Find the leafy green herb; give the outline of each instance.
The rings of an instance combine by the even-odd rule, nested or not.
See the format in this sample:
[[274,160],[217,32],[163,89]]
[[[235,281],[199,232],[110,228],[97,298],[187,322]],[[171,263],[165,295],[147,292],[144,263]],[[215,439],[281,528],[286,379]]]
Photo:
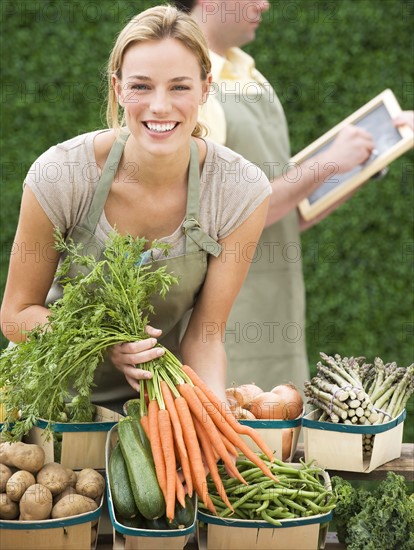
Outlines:
[[414,546],[414,500],[409,497],[404,477],[393,472],[388,472],[386,479],[371,493],[357,489],[353,489],[351,485],[338,476],[332,478],[333,491],[337,496],[337,504],[334,514],[335,524],[341,528],[341,532],[338,527],[338,538],[347,545],[347,550],[412,550]]
[[346,538],[348,525],[350,518],[356,516],[362,509],[366,500],[371,493],[360,487],[354,488],[351,483],[338,476],[333,476],[331,479],[332,487],[337,499],[334,514],[335,526],[339,542],[344,543]]
[[[151,297],[159,294],[164,298],[172,284],[177,284],[177,279],[167,272],[165,266],[154,269],[151,263],[143,263],[143,257],[151,256],[154,249],[161,249],[165,255],[169,251],[166,245],[156,242],[146,251],[146,239],[111,234],[106,246],[102,260],[96,260],[93,256],[82,254],[82,245],[77,245],[70,241],[65,242],[61,234],[55,231],[56,249],[67,255],[57,273],[63,285],[63,296],[51,306],[47,324],[36,328],[28,332],[26,341],[4,351],[0,358],[0,384],[6,415],[4,430],[9,438],[17,439],[29,431],[39,417],[48,420],[49,426],[52,421],[61,419],[68,411],[67,403],[70,399],[70,420],[77,422],[91,421],[94,409],[91,399],[94,373],[103,360],[105,350],[112,345],[149,337],[144,331],[152,312]],[[163,357],[144,366],[153,372],[156,367],[163,367],[165,371],[172,370],[180,379],[180,373],[176,371],[181,363],[168,351]],[[73,278],[68,277],[69,268],[75,264],[80,272]],[[16,410],[20,411],[18,420],[15,416]]]

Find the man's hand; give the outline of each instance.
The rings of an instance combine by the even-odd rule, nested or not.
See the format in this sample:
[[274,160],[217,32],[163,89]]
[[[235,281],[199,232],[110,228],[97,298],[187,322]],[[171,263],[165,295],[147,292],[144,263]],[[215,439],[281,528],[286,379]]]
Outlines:
[[365,130],[356,126],[350,125],[339,132],[338,135],[326,153],[326,160],[330,163],[335,163],[338,167],[340,173],[345,173],[362,164],[368,160],[374,149],[374,142],[371,134]]
[[393,124],[394,122],[395,127],[405,126],[405,125],[414,130],[414,111],[412,110],[410,111],[405,111],[401,112],[398,116],[393,119]]

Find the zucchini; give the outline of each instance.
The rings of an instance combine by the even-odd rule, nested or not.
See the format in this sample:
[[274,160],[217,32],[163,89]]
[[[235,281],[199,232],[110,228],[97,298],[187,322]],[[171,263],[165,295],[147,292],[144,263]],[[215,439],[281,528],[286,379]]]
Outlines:
[[141,407],[139,399],[130,399],[126,404],[126,409],[127,415],[131,417],[134,421],[134,426],[138,433],[142,443],[152,460],[152,455],[151,446],[150,442],[140,421],[141,417]]
[[144,447],[138,434],[134,427],[134,420],[128,416],[119,421],[118,426],[118,435],[120,444],[127,468],[129,478],[133,496],[137,507],[141,514],[147,519],[155,519],[165,515],[165,501],[158,482],[152,458]]
[[126,527],[132,528],[135,529],[146,529],[146,521],[141,514],[138,513],[139,515],[132,518],[118,517],[116,518],[118,522]]
[[192,499],[186,494],[185,499],[186,506],[183,508],[180,503],[176,500],[174,519],[171,521],[169,523],[171,529],[184,529],[190,527],[194,523],[195,519],[195,510]]
[[139,513],[137,506],[134,499],[130,484],[129,477],[125,461],[122,452],[120,444],[118,442],[111,453],[108,466],[108,475],[113,503],[114,503],[115,512],[124,518],[131,518],[135,516]]
[[170,527],[167,519],[165,515],[161,517],[153,520],[148,520],[146,521],[146,525],[147,529],[152,530],[170,530]]

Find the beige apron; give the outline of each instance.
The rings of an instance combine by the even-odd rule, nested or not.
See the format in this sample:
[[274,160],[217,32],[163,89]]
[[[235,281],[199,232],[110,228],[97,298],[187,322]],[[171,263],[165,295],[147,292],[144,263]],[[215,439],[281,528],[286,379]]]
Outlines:
[[[179,341],[179,323],[185,315],[193,306],[204,281],[208,263],[207,254],[220,255],[222,247],[201,229],[198,222],[199,212],[199,197],[200,185],[198,151],[195,142],[191,140],[191,154],[189,170],[186,215],[181,228],[186,236],[185,255],[152,262],[155,268],[166,265],[169,272],[179,279],[179,284],[172,286],[164,299],[159,296],[154,297],[152,304],[155,309],[155,315],[150,318],[150,325],[163,330],[163,338],[159,341],[164,344],[167,339],[170,345],[177,352]],[[82,242],[89,253],[93,253],[97,258],[101,258],[105,245],[95,235],[97,224],[103,212],[107,197],[119,164],[129,133],[123,133],[113,146],[105,165],[99,182],[96,188],[88,214],[85,220],[70,232],[71,238],[77,243]],[[93,395],[93,401],[99,403],[127,399],[136,393],[127,383],[123,374],[116,370],[108,359],[96,369],[94,381],[96,388]],[[46,303],[50,303],[63,294],[60,285],[55,281],[48,296]],[[76,275],[75,267],[70,275]]]
[[[266,391],[278,384],[289,381],[302,388],[304,380],[309,378],[305,336],[305,291],[302,271],[301,250],[297,213],[295,209],[277,223],[265,229],[259,242],[257,252],[243,287],[232,310],[227,326],[226,347],[228,362],[227,385],[254,382]],[[282,107],[275,93],[270,93],[270,87],[262,87],[262,96],[257,93],[258,83],[253,98],[244,94],[224,93],[226,87],[222,86],[221,104],[225,112],[227,124],[227,134],[226,145],[260,167],[271,180],[286,172],[290,158],[289,140],[286,122]]]

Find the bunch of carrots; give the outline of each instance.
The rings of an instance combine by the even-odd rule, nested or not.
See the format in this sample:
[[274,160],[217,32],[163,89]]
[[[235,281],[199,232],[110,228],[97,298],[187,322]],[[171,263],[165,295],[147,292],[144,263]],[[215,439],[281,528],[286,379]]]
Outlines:
[[[217,462],[221,459],[229,472],[241,482],[247,484],[235,465],[235,458],[241,452],[262,470],[264,474],[276,482],[278,480],[259,456],[251,450],[241,436],[246,435],[250,436],[269,459],[273,461],[273,452],[253,428],[241,425],[227,407],[209,388],[189,366],[181,364],[175,356],[166,350],[167,360],[162,367],[159,363],[146,364],[153,375],[152,379],[143,381],[140,394],[141,422],[150,442],[158,481],[166,503],[166,515],[171,521],[174,517],[174,510],[176,499],[185,508],[185,493],[192,497],[194,490],[208,509],[217,516],[215,507],[208,493],[206,476],[209,471],[219,495],[228,507],[232,509],[219,473]],[[143,397],[146,388],[148,401]],[[181,466],[181,475],[177,472]]]

